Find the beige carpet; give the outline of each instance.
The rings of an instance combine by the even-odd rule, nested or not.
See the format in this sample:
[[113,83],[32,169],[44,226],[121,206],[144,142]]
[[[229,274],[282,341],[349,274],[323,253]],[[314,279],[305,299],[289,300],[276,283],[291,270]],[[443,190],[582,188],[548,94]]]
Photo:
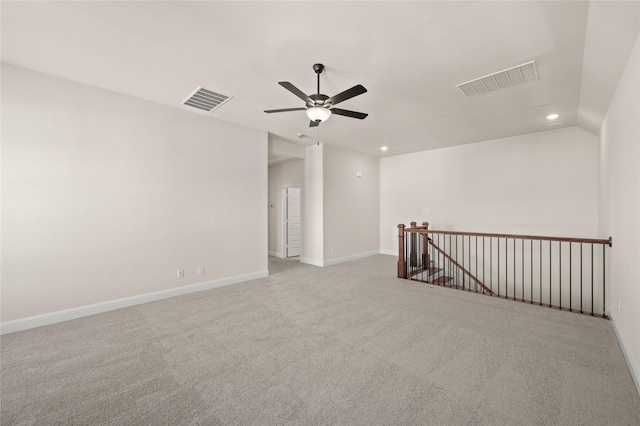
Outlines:
[[303,265],[294,260],[270,259],[271,277],[8,335],[1,337],[1,425],[207,424],[246,425],[301,424],[375,425],[380,424],[459,425],[526,425],[530,424],[587,425],[640,425],[640,401],[609,321],[527,305],[394,278],[396,258],[382,255],[324,268]]

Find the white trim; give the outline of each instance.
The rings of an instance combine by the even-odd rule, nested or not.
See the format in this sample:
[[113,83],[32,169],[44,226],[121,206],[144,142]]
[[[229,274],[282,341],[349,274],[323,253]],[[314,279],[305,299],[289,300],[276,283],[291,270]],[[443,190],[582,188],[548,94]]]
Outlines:
[[269,250],[268,252],[268,256],[276,257],[280,258],[284,258],[284,254],[282,252],[278,252]]
[[616,320],[612,312],[609,312],[608,314],[614,331],[624,356],[626,362],[638,393],[640,396],[640,372],[635,361],[627,343],[620,331]]
[[261,278],[268,277],[268,271],[261,271],[252,273],[229,277],[186,286],[177,288],[170,289],[104,302],[34,316],[0,323],[0,335],[16,332],[38,327],[97,314],[178,296]]
[[392,250],[386,250],[381,249],[380,252],[380,254],[387,255],[396,256],[397,258],[398,254],[396,251]]
[[339,258],[333,259],[328,260],[323,262],[323,266],[329,266],[350,261],[363,258],[372,256],[380,254],[380,250],[373,250],[373,251],[355,254]]
[[320,267],[324,266],[323,261],[321,260],[319,260],[307,258],[300,256],[300,262],[302,263]]

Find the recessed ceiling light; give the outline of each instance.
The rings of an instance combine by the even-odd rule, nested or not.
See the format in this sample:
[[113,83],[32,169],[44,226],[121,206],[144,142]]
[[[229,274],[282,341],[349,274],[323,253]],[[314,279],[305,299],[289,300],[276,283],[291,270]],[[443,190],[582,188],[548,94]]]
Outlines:
[[554,113],[549,115],[546,118],[549,120],[554,120],[558,118],[560,114]]
[[382,151],[387,151],[388,149],[388,147],[384,146],[380,148]]

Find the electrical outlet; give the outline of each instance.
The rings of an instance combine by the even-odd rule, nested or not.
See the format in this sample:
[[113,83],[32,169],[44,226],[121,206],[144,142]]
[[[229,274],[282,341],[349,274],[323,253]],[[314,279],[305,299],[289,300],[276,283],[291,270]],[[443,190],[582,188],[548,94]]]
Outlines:
[[616,310],[619,311],[620,311],[620,301],[618,298],[617,303]]
[[197,268],[197,271],[198,275],[203,275],[204,273],[204,266],[201,266]]
[[184,276],[184,269],[179,269],[177,272],[177,278],[183,278]]
[[334,248],[331,248],[330,250],[331,254],[334,254],[335,251]]

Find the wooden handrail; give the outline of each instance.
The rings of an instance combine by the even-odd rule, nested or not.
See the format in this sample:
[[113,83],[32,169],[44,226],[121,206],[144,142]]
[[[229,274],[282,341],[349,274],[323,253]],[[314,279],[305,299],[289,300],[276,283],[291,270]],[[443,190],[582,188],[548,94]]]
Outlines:
[[580,243],[595,244],[605,244],[612,247],[612,237],[605,239],[575,238],[563,237],[537,236],[513,234],[501,234],[487,233],[467,232],[431,230],[424,226],[414,226],[416,227],[404,228],[405,232],[429,234],[457,235],[466,236],[486,237],[497,238],[509,238],[516,239],[537,240]]
[[494,293],[482,282],[467,270],[455,260],[434,243],[431,239],[428,239],[429,244],[433,247],[447,259],[452,263],[463,271],[467,275],[479,284],[482,288],[486,290],[487,293],[492,294]]

